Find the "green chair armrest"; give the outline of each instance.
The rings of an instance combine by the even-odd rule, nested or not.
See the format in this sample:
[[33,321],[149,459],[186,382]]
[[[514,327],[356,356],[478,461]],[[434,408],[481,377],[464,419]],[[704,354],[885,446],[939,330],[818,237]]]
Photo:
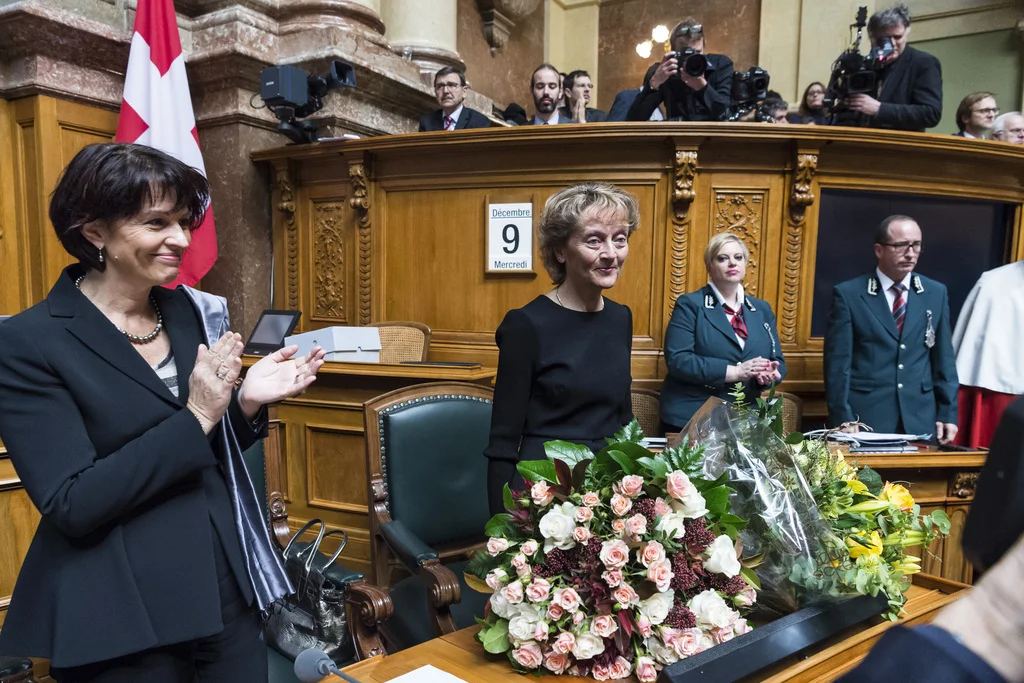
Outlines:
[[439,557],[436,552],[422,541],[404,524],[400,521],[391,521],[380,525],[379,529],[386,542],[411,572],[416,573],[427,560],[435,560]]

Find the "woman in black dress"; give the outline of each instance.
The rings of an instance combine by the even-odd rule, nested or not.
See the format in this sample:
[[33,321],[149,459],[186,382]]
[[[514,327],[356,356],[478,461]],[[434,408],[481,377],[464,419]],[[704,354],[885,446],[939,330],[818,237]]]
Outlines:
[[489,460],[488,493],[492,512],[502,511],[502,490],[505,483],[524,485],[516,473],[517,461],[544,459],[544,442],[558,439],[583,444],[597,450],[605,445],[604,441],[632,419],[630,359],[633,321],[629,308],[605,298],[602,293],[616,284],[628,253],[628,239],[640,224],[636,198],[612,185],[586,182],[559,191],[545,204],[538,236],[543,263],[556,287],[520,309],[509,311],[496,333],[496,342],[500,349],[489,444],[484,453]]

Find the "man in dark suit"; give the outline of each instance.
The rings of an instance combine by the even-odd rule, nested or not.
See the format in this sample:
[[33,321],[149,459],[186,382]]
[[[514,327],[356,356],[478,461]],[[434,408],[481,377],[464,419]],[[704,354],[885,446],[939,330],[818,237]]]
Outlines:
[[574,122],[598,122],[607,120],[607,114],[601,110],[589,107],[593,85],[592,81],[588,73],[583,70],[575,70],[566,75],[563,81],[563,93],[567,105],[559,109],[560,118],[569,119]]
[[840,120],[841,125],[860,125],[866,127],[922,132],[938,124],[942,113],[942,79],[940,62],[934,56],[908,46],[907,40],[910,29],[910,13],[905,5],[899,4],[873,14],[868,23],[868,33],[873,45],[878,47],[886,38],[892,42],[893,50],[878,77],[881,83],[877,99],[868,94],[861,93],[848,96],[843,102],[849,111],[859,113],[858,120]]
[[419,132],[459,130],[469,128],[488,128],[491,124],[487,117],[480,112],[464,106],[463,102],[468,91],[464,73],[458,69],[448,66],[440,69],[435,75],[434,82],[435,93],[440,109],[420,117]]
[[[703,55],[704,47],[703,25],[688,17],[673,29],[670,40],[673,52],[667,53],[660,63],[652,66],[645,75],[643,88],[630,108],[627,118],[631,121],[648,121],[659,104],[665,103],[666,117],[670,120],[697,121],[716,121],[725,119],[729,111],[733,69],[733,62],[725,55],[711,54]],[[684,67],[687,60],[678,58],[676,54],[688,49],[704,56],[707,61],[707,69],[702,73],[692,76]]]
[[879,263],[875,271],[840,284],[834,289],[824,347],[824,378],[830,425],[837,426],[858,420],[880,432],[907,432],[917,434],[933,434],[942,443],[952,442],[956,435],[958,380],[952,343],[948,297],[945,285],[914,273],[922,246],[921,229],[911,217],[896,215],[885,218],[876,232],[874,250]]
[[[608,112],[607,121],[624,121],[628,120],[628,114],[629,110],[643,88],[642,87],[624,90],[617,93]],[[664,116],[660,108],[655,108],[649,120],[654,121],[659,121],[664,120]]]
[[999,109],[993,94],[985,91],[979,91],[968,94],[957,107],[956,120],[958,131],[953,136],[969,138],[986,139],[992,131]]

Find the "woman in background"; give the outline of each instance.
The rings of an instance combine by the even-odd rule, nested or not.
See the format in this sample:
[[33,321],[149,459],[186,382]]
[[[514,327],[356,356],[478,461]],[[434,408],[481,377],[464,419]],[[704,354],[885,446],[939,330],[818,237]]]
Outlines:
[[632,419],[630,362],[633,320],[629,308],[604,297],[604,292],[616,284],[629,251],[629,239],[640,223],[636,198],[615,186],[598,183],[583,183],[559,191],[546,202],[539,231],[539,244],[543,262],[556,287],[521,308],[508,312],[496,333],[499,356],[489,444],[484,453],[488,459],[488,495],[492,513],[503,511],[502,492],[505,483],[521,489],[523,483],[516,473],[517,461],[545,459],[544,442],[564,439],[599,450],[611,436]]
[[815,125],[828,125],[830,119],[823,109],[826,88],[821,82],[813,82],[805,89],[796,115],[792,117],[791,122]]
[[662,428],[665,433],[679,433],[703,404],[712,396],[728,400],[735,383],[742,382],[747,401],[759,397],[764,386],[781,380],[785,373],[784,359],[779,344],[775,318],[768,303],[745,294],[742,285],[750,252],[736,235],[721,232],[710,240],[703,256],[710,280],[706,287],[678,298],[665,336],[665,356],[668,372],[663,384],[660,399]]

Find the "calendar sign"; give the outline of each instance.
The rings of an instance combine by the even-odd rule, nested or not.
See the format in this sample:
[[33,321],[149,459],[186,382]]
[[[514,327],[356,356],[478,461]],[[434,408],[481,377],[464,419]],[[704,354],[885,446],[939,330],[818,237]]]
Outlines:
[[505,272],[533,272],[533,202],[519,202],[515,203],[487,203],[487,249],[485,271],[490,273]]

